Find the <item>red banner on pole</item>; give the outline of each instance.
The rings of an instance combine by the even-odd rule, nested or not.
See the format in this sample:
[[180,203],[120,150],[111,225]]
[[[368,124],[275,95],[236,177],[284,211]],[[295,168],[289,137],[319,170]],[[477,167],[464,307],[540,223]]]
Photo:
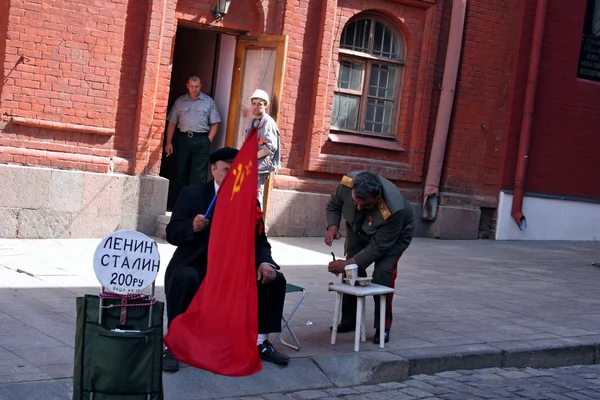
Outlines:
[[258,320],[257,279],[255,257],[255,244],[257,224],[257,129],[253,128],[233,162],[230,170],[220,187],[213,215],[209,242],[207,275],[186,312],[175,318],[171,323],[165,342],[177,359],[191,366],[227,376],[246,376],[260,371],[262,367],[257,348]]

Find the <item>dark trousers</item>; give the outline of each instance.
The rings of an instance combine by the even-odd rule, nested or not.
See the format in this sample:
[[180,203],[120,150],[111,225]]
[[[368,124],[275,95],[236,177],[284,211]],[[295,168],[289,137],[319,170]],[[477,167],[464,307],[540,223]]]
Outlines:
[[185,133],[181,133],[177,142],[177,147],[178,183],[179,189],[189,185],[203,183],[207,182],[210,151],[211,143],[207,134],[194,133],[191,138]]
[[191,303],[202,282],[206,275],[206,267],[191,265],[180,268],[174,272],[170,280],[165,282],[165,289],[168,326],[179,315],[185,312]]
[[[394,288],[397,275],[397,264],[402,254],[393,254],[395,255],[386,256],[375,262],[372,278],[372,283],[378,284],[389,287]],[[342,317],[341,324],[345,324],[355,325],[356,321],[357,299],[355,296],[343,296],[342,309]],[[386,300],[385,329],[390,330],[392,323],[392,306],[393,294],[388,294]],[[380,320],[380,300],[379,296],[373,296],[375,304],[374,328],[379,329]],[[359,277],[367,277],[366,269],[359,267],[358,272]],[[353,257],[358,251],[348,253],[348,258]]]
[[[206,268],[199,266],[185,266],[174,272],[174,276],[169,280],[169,284],[165,288],[168,325],[179,315],[185,312],[191,303],[202,282],[206,275]],[[286,280],[283,274],[277,271],[275,280],[267,284],[263,284],[259,281],[257,282],[258,298],[258,325],[259,333],[273,333],[280,332],[285,298],[286,284]]]
[[259,313],[258,322],[258,334],[276,333],[281,332],[281,328],[286,289],[286,279],[282,273],[277,272],[275,280],[267,284],[257,283],[258,295],[258,309]]

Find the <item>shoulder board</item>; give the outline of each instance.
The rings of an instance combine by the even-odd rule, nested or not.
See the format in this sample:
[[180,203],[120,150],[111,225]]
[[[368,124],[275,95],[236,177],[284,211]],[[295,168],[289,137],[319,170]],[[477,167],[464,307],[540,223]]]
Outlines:
[[384,200],[380,198],[377,204],[378,207],[384,220],[387,220],[391,215],[391,213],[386,204]]
[[353,180],[352,178],[346,175],[344,175],[341,181],[341,184],[347,187],[352,188],[352,184]]

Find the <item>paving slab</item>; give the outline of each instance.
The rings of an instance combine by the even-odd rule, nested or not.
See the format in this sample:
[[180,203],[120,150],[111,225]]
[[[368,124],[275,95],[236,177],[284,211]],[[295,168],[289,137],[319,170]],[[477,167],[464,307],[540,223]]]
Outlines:
[[[303,345],[300,352],[276,345],[293,359],[285,370],[269,364],[257,375],[233,380],[191,368],[183,368],[176,374],[164,374],[165,392],[174,398],[199,399],[218,397],[249,397],[278,392],[343,388],[361,384],[403,380],[412,374],[486,367],[526,366],[549,366],[599,363],[598,348],[600,340],[600,269],[593,265],[600,257],[600,242],[527,242],[415,240],[401,259],[393,304],[394,320],[390,340],[383,351],[371,342],[375,330],[373,326],[373,301],[367,301],[367,342],[362,344],[360,353],[354,353],[354,333],[339,334],[336,345],[331,345],[329,328],[332,324],[334,295],[327,290],[328,283],[339,279],[328,273],[326,267],[333,251],[338,259],[343,257],[342,242],[338,240],[331,249],[319,238],[272,238],[273,253],[288,281],[307,288],[307,296],[290,323]],[[37,390],[53,383],[49,395],[70,390],[75,329],[75,298],[84,294],[97,294],[100,289],[92,268],[93,253],[101,239],[0,239],[0,360],[0,389],[9,384],[20,389],[24,399],[30,394],[23,383],[32,382]],[[156,296],[164,302],[164,269],[176,248],[157,238],[162,264],[156,282]],[[287,315],[297,298],[291,293],[284,304]],[[7,395],[0,390],[0,400]]]
[[22,383],[18,384],[0,385],[0,400],[42,400],[68,400],[72,398],[72,384],[70,380],[64,379],[63,380]]
[[312,389],[333,387],[332,382],[315,364],[310,358],[300,358],[293,361],[293,366],[281,367],[271,364],[265,363],[262,370],[253,376],[236,378],[221,376],[193,368],[186,367],[174,374],[164,374],[163,379],[165,392],[171,398],[181,400],[201,400],[221,397],[246,396],[273,392],[296,391],[304,389],[309,385]]

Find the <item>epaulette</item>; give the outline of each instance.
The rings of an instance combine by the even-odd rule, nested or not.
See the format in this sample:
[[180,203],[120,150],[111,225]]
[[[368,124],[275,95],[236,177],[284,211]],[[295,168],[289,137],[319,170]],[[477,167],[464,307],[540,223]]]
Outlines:
[[341,181],[341,184],[347,187],[352,188],[352,184],[353,180],[352,178],[346,175],[344,175]]
[[391,216],[391,213],[387,206],[385,202],[382,198],[380,198],[377,203],[377,205],[381,213],[381,214],[385,221],[386,220]]

